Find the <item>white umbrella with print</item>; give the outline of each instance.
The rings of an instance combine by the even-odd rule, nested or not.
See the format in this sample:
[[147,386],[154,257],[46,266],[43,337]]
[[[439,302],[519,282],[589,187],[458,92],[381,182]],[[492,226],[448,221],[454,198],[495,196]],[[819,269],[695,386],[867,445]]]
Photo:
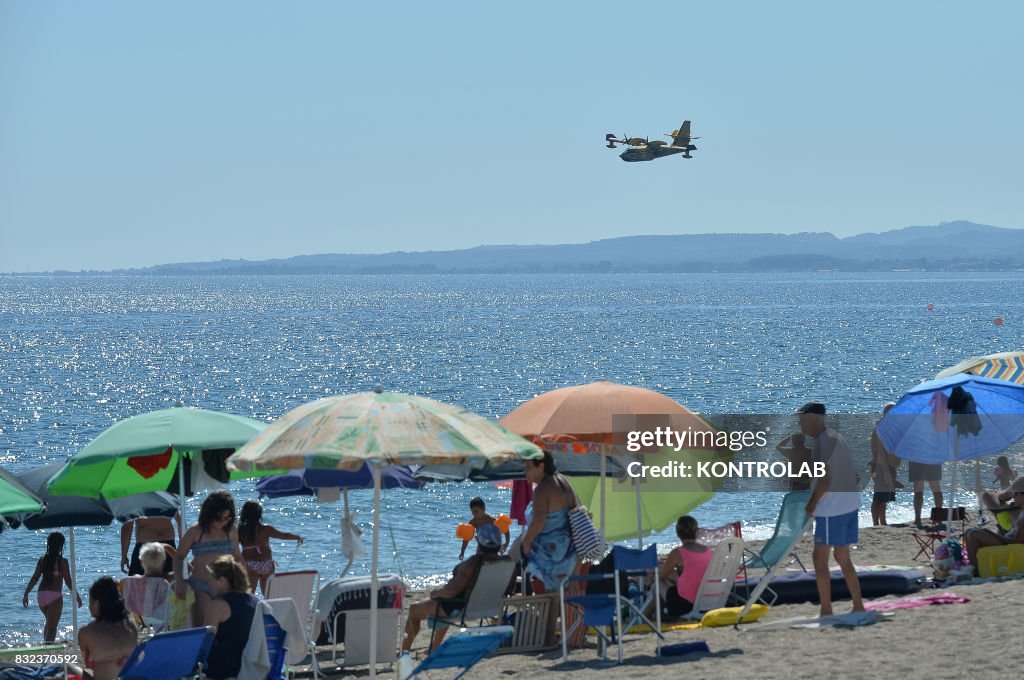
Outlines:
[[[356,470],[368,464],[374,473],[374,529],[371,560],[371,593],[377,592],[381,469],[389,465],[431,465],[452,464],[481,469],[516,459],[538,459],[544,457],[541,450],[521,437],[510,432],[494,421],[452,405],[417,396],[382,391],[379,387],[375,391],[322,399],[299,406],[275,421],[228,459],[228,468],[249,472],[268,469],[327,469]],[[376,676],[377,598],[371,597],[370,677]]]

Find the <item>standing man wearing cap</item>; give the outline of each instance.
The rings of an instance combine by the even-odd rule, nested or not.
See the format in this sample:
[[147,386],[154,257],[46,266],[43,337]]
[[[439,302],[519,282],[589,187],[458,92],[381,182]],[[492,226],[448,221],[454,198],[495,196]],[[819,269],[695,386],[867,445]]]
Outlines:
[[826,474],[815,482],[805,512],[815,520],[813,559],[820,602],[820,616],[832,616],[831,577],[829,566],[830,553],[834,551],[835,559],[841,569],[853,602],[853,611],[864,611],[859,582],[850,554],[850,546],[858,540],[858,513],[860,505],[860,495],[857,489],[857,476],[854,470],[848,447],[840,434],[825,425],[826,406],[820,402],[809,402],[797,410],[801,429],[810,444],[814,461],[825,462]]
[[[414,603],[410,606],[402,648],[403,652],[408,652],[420,629],[423,620],[435,616],[439,609],[440,616],[454,617],[465,603],[471,586],[481,565],[487,562],[510,559],[499,554],[502,544],[501,532],[492,524],[486,524],[476,529],[476,537],[478,544],[478,552],[456,566],[452,577],[444,587],[430,592],[428,599]],[[443,640],[447,627],[439,623],[434,632],[432,647],[436,647]]]

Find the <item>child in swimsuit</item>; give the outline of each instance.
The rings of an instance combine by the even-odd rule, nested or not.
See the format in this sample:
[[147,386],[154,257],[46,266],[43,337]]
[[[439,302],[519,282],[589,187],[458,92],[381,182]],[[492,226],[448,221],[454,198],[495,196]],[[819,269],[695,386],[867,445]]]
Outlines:
[[[37,593],[37,603],[40,610],[45,615],[44,642],[50,643],[55,641],[63,606],[63,586],[62,581],[72,588],[69,563],[62,555],[66,537],[60,532],[53,532],[48,536],[46,554],[39,559],[34,573],[24,592],[23,606],[28,608],[29,594],[38,580],[40,584]],[[78,607],[82,607],[82,599],[75,592]]]
[[247,501],[242,508],[238,533],[242,547],[243,563],[248,573],[250,592],[254,592],[258,583],[264,595],[266,594],[268,578],[275,572],[276,564],[272,558],[272,553],[269,542],[271,538],[297,541],[297,547],[302,545],[303,539],[300,535],[279,531],[273,526],[262,523],[262,507],[257,501]]

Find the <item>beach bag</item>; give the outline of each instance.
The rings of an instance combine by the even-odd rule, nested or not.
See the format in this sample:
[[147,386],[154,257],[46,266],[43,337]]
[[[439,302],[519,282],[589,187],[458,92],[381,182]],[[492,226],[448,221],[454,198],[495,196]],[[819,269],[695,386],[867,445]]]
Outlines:
[[586,506],[577,505],[569,510],[570,533],[578,558],[588,561],[601,559],[605,550],[605,544],[588,513]]

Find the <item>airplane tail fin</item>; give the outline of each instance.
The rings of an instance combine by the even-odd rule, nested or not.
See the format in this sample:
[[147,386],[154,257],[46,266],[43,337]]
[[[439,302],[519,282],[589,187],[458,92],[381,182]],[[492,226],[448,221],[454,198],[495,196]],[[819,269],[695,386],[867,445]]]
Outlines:
[[679,129],[673,132],[671,136],[673,140],[672,146],[677,147],[687,147],[690,145],[691,137],[691,122],[687,119]]

